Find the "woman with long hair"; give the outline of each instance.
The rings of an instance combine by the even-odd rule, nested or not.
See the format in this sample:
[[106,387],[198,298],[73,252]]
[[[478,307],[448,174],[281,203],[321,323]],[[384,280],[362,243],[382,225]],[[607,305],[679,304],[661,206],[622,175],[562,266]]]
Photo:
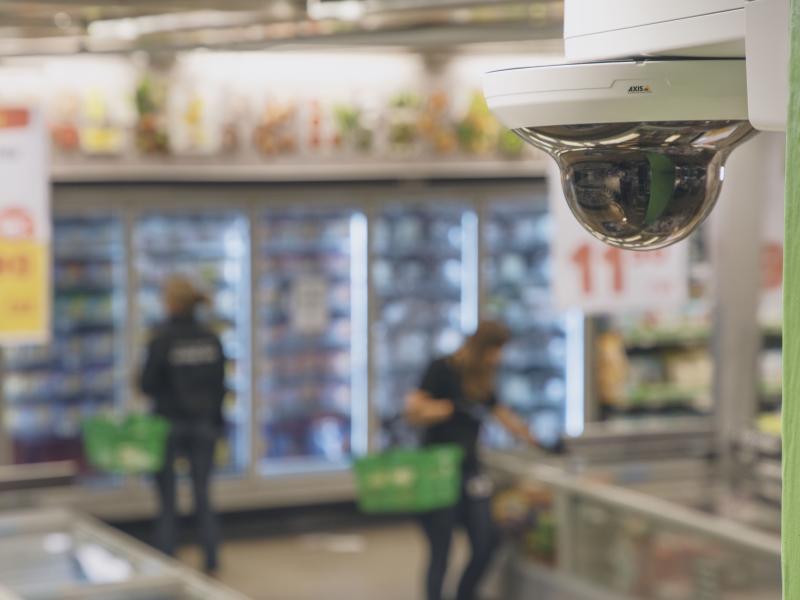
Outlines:
[[464,450],[461,497],[455,506],[423,514],[422,521],[430,550],[426,582],[427,600],[441,600],[442,588],[448,563],[451,540],[455,527],[460,524],[466,528],[472,551],[471,558],[461,578],[456,600],[474,600],[480,582],[490,563],[498,539],[491,515],[491,482],[482,474],[478,457],[477,444],[482,423],[491,416],[518,438],[530,444],[536,444],[527,425],[509,409],[498,403],[496,392],[496,378],[504,347],[510,339],[510,332],[504,324],[494,321],[484,321],[454,354],[433,361],[426,371],[418,390],[410,394],[406,402],[406,415],[410,422],[423,428],[423,445],[456,444]]

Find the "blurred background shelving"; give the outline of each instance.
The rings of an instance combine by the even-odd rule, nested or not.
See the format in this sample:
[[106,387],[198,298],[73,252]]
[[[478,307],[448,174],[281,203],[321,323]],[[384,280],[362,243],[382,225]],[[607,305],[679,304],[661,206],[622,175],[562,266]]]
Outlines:
[[[501,398],[528,420],[534,434],[546,444],[554,443],[565,430],[567,344],[564,318],[552,309],[549,289],[552,273],[549,257],[552,225],[543,188],[538,191],[538,197],[486,204],[483,240],[486,254],[483,265],[486,293],[485,315],[505,320],[512,330],[513,338],[505,352],[498,385]],[[501,427],[492,427],[487,434],[490,445],[506,448],[514,442]]]
[[79,215],[56,218],[53,227],[53,341],[47,346],[33,346],[10,350],[5,353],[3,391],[5,403],[4,424],[12,440],[12,462],[19,463],[76,460],[86,472],[80,433],[82,420],[98,412],[110,412],[124,401],[127,387],[124,382],[126,353],[125,340],[126,281],[124,232],[121,220],[110,214],[106,216]]

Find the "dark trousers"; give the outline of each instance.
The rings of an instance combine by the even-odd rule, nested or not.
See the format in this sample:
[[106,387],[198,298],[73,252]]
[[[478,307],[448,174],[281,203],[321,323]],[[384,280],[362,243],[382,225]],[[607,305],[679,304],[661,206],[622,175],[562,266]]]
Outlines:
[[454,507],[430,512],[422,516],[422,524],[429,543],[430,554],[426,582],[427,600],[441,600],[443,583],[448,565],[452,536],[457,525],[462,524],[466,529],[471,546],[471,558],[460,580],[456,600],[473,600],[476,596],[479,585],[491,562],[499,538],[491,514],[490,495],[470,496],[465,490],[459,503]]
[[161,508],[157,523],[156,535],[158,549],[169,555],[174,555],[177,541],[176,476],[174,465],[176,458],[183,456],[188,460],[190,467],[195,517],[205,555],[205,569],[210,570],[217,569],[219,536],[217,520],[210,501],[210,481],[213,468],[214,449],[218,433],[214,427],[206,424],[196,424],[174,423],[168,439],[164,467],[155,477]]

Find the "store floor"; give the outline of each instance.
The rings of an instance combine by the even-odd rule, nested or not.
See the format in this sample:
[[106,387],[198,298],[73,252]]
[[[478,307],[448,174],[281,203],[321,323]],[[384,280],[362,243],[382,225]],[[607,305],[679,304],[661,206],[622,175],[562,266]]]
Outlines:
[[[421,597],[421,581],[426,552],[423,536],[413,522],[375,527],[338,529],[330,533],[309,533],[277,536],[259,540],[248,539],[231,541],[225,544],[222,554],[222,567],[218,577],[222,582],[256,600],[413,600]],[[459,535],[454,546],[448,585],[452,589],[468,554],[466,539]],[[201,555],[196,547],[184,547],[179,556],[184,563],[194,566],[200,565]]]

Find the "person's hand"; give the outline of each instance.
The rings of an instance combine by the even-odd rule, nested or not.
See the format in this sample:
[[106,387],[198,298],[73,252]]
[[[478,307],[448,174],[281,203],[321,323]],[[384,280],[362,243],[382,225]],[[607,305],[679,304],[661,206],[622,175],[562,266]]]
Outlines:
[[533,448],[537,448],[542,447],[540,443],[536,438],[530,431],[526,429],[524,434],[521,439],[529,446]]
[[453,402],[443,399],[435,399],[425,392],[419,391],[410,393],[406,401],[406,418],[412,424],[418,426],[429,426],[450,419],[454,412],[455,408]]
[[433,417],[442,421],[450,419],[454,413],[455,407],[452,401],[446,400],[434,400],[430,402],[432,403],[431,414]]

